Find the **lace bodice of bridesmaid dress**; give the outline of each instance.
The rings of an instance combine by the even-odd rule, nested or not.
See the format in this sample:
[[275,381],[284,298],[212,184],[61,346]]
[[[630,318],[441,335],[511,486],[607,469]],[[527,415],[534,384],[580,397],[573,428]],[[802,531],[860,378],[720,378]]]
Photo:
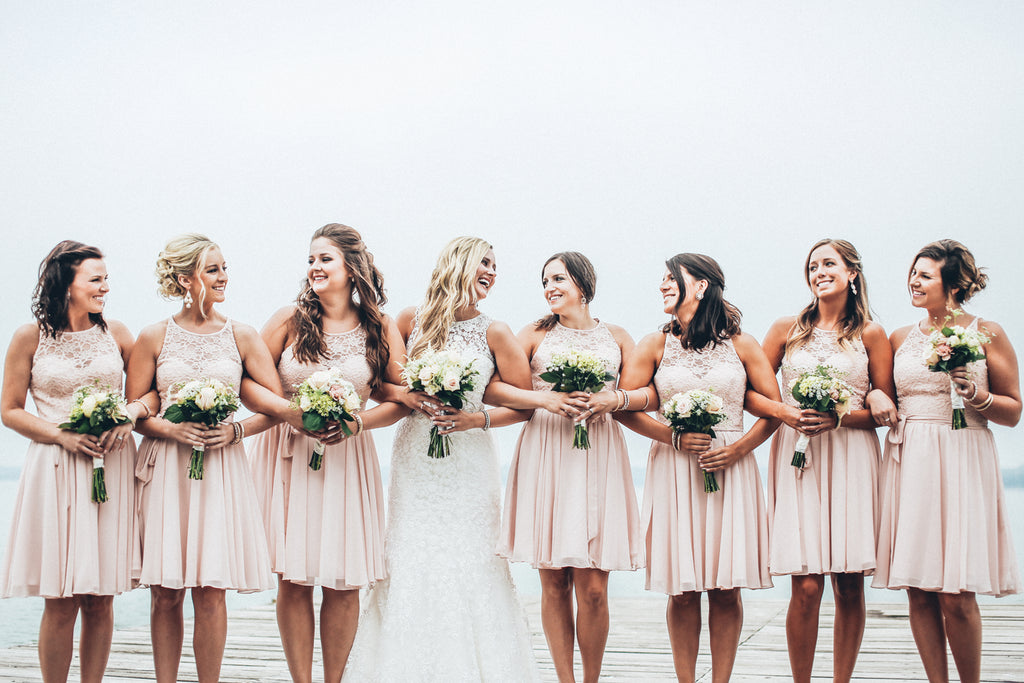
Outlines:
[[61,423],[68,419],[72,405],[73,394],[77,388],[95,382],[114,391],[122,392],[123,370],[123,360],[117,343],[109,333],[97,325],[86,330],[75,332],[61,332],[55,340],[41,333],[33,359],[29,385],[29,389],[39,417],[50,422]]
[[[914,324],[904,341],[894,355],[894,378],[897,392],[899,413],[903,416],[932,418],[942,421],[948,421],[952,412],[949,375],[943,372],[928,371],[925,358],[931,352],[927,334],[921,331],[918,324]],[[979,393],[983,394],[988,390],[987,365],[985,360],[967,364],[968,375],[977,383]],[[965,415],[969,427],[983,427],[987,425],[987,419],[965,401]],[[977,317],[968,325],[968,329],[977,329]]]
[[814,328],[806,343],[792,351],[783,361],[781,371],[783,401],[788,404],[799,407],[798,403],[789,390],[790,382],[805,372],[814,370],[819,364],[832,367],[840,374],[842,379],[853,389],[850,402],[850,410],[856,410],[864,408],[864,400],[870,388],[867,353],[861,338],[856,338],[844,348],[838,341],[838,332]]
[[[545,372],[554,355],[575,349],[591,352],[603,361],[605,371],[617,378],[621,362],[621,349],[604,323],[599,322],[593,329],[581,330],[566,327],[558,323],[546,333],[543,339],[536,349],[530,362],[533,390],[550,390],[553,385],[541,379],[540,375]],[[605,383],[605,388],[613,388],[616,383],[615,379]]]
[[[494,358],[487,341],[487,330],[493,320],[481,312],[477,317],[462,321],[455,321],[450,328],[444,350],[457,353],[466,359],[474,359],[473,367],[478,373],[472,390],[467,393],[463,408],[464,412],[479,412],[483,407],[483,394],[495,370]],[[408,347],[412,347],[419,333],[418,317],[408,341]],[[422,415],[417,412],[413,416]]]
[[[743,408],[747,381],[744,365],[737,355],[730,338],[713,347],[709,345],[699,352],[683,348],[678,338],[670,334],[666,334],[663,357],[653,379],[662,404],[677,393],[695,389],[712,391],[723,399],[726,420],[715,427],[716,431],[743,431]],[[659,411],[656,418],[660,421],[668,424]]]
[[168,319],[162,348],[156,362],[156,381],[161,403],[161,415],[170,403],[169,393],[176,385],[192,380],[215,378],[225,383],[237,392],[241,381],[243,367],[230,320],[217,332],[209,334],[197,334],[183,329],[172,319]]
[[326,358],[321,358],[317,363],[304,363],[295,358],[294,344],[285,349],[278,364],[278,370],[283,389],[290,399],[294,394],[295,387],[303,382],[314,372],[331,368],[340,369],[344,378],[353,384],[364,405],[370,393],[370,383],[372,372],[366,358],[366,344],[367,336],[364,328],[360,325],[349,331],[338,333],[323,333],[328,352]]

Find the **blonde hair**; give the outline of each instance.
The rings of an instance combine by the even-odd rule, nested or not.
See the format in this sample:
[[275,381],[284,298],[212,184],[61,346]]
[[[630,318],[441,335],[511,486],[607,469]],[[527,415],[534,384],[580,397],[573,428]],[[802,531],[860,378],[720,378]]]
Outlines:
[[417,314],[418,336],[408,350],[408,358],[414,358],[428,348],[440,349],[446,345],[449,328],[455,321],[455,314],[458,309],[477,303],[475,284],[477,268],[488,251],[492,249],[492,245],[482,239],[473,237],[458,237],[449,242],[438,257],[425,298]]
[[[197,233],[186,233],[170,240],[158,256],[156,270],[159,294],[166,299],[183,298],[187,291],[178,280],[179,276],[193,276],[205,267],[208,253],[219,246],[205,236]],[[200,295],[200,301],[196,302],[201,312],[203,308],[204,290]]]

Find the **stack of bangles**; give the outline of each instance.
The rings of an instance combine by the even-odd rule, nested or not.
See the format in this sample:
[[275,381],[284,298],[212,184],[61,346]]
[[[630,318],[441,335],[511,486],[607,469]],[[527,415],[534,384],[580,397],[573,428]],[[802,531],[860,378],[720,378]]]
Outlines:
[[683,432],[677,429],[673,429],[672,434],[671,444],[674,450],[679,451],[681,450],[680,445],[680,438]]
[[[627,391],[623,389],[614,389],[619,398],[615,411],[628,411],[630,404],[630,397]],[[638,412],[646,412],[649,402],[649,394],[645,389],[644,394],[644,403]]]
[[985,410],[990,407],[994,400],[994,395],[990,390],[988,393],[988,397],[978,405],[973,402],[977,395],[978,391],[978,387],[977,383],[972,382],[973,388],[974,386],[971,396],[966,399],[968,404],[969,404],[976,410],[980,412]]
[[[145,415],[140,417],[147,420],[151,415],[151,411],[149,407],[145,402],[138,398],[129,402],[128,406],[129,405],[136,403],[140,404],[145,410]],[[132,420],[133,428],[137,421],[137,417],[135,420]]]
[[244,437],[244,424],[236,421],[231,423],[234,431],[234,437],[230,443],[230,445],[234,445],[239,444]]

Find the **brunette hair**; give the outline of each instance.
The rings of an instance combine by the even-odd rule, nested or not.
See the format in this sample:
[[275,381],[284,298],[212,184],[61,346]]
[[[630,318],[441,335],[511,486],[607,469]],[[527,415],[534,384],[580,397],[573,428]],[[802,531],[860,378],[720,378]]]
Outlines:
[[[40,330],[44,335],[54,339],[69,326],[69,289],[82,262],[88,259],[103,259],[103,254],[99,249],[76,241],[64,240],[57,244],[42,261],[39,268],[38,280],[33,292],[32,303],[32,311]],[[89,320],[106,331],[107,325],[101,313],[89,313]]]
[[[596,290],[596,275],[593,265],[589,259],[581,253],[573,251],[566,251],[557,253],[548,258],[542,267],[541,276],[543,282],[543,274],[548,264],[557,260],[563,263],[570,278],[588,302],[593,301]],[[551,314],[535,322],[538,330],[549,330],[553,328],[560,317],[556,314]]]
[[913,259],[908,276],[912,273],[919,258],[926,258],[941,263],[940,271],[943,286],[947,296],[953,288],[958,290],[953,296],[958,305],[965,303],[987,286],[988,275],[976,265],[973,254],[960,242],[950,239],[942,239],[931,243],[922,248]]
[[718,263],[712,258],[703,254],[680,253],[666,261],[666,266],[677,283],[680,304],[685,296],[686,287],[682,272],[684,268],[695,280],[706,280],[708,285],[693,317],[685,331],[675,317],[663,326],[662,331],[679,337],[683,348],[700,351],[709,346],[713,347],[741,332],[741,311],[725,299],[723,293],[725,288],[724,275]]
[[[838,341],[841,347],[849,347],[855,339],[860,337],[871,318],[868,300],[867,285],[863,271],[861,257],[858,251],[850,242],[840,239],[824,238],[815,243],[808,252],[804,267],[805,279],[809,287],[811,286],[809,267],[811,256],[821,246],[830,246],[834,248],[850,271],[856,274],[856,278],[851,280],[855,287],[847,290],[846,310],[838,336]],[[799,313],[793,326],[790,330],[785,345],[785,356],[809,341],[819,317],[818,300],[815,296],[810,303]]]
[[[321,238],[328,240],[342,252],[346,268],[353,279],[351,291],[361,325],[366,333],[366,358],[371,371],[370,388],[377,388],[384,380],[390,356],[389,345],[384,331],[382,307],[387,302],[381,273],[374,264],[373,256],[367,249],[358,231],[346,225],[332,223],[324,226],[314,232],[311,241]],[[324,336],[322,324],[323,308],[318,296],[312,289],[307,278],[302,281],[291,323],[295,332],[294,353],[297,360],[304,363],[314,363],[327,356],[329,351]]]

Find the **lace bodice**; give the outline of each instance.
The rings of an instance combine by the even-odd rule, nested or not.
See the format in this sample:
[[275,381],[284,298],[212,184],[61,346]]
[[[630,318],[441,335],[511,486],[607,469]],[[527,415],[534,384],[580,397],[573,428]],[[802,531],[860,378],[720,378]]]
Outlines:
[[[660,399],[663,403],[676,393],[695,389],[711,390],[723,399],[726,420],[715,427],[716,431],[743,431],[743,408],[747,381],[745,369],[734,349],[732,340],[728,339],[714,347],[708,346],[700,352],[683,348],[678,338],[670,334],[666,334],[663,357],[653,379]],[[668,424],[659,411],[656,418],[662,422]]]
[[29,389],[39,417],[50,422],[61,423],[68,419],[72,405],[73,392],[79,387],[94,382],[120,392],[123,385],[123,360],[118,345],[109,332],[96,325],[86,330],[75,332],[61,332],[55,340],[41,333],[33,358],[29,385]]
[[[487,331],[493,319],[482,313],[468,320],[454,322],[448,334],[445,350],[459,353],[465,358],[474,358],[474,367],[479,372],[472,390],[466,394],[466,400],[462,410],[475,413],[483,408],[483,394],[495,370],[494,358],[487,341]],[[411,347],[419,333],[418,318],[408,340],[408,346]],[[417,413],[413,417],[423,414]]]
[[[605,371],[617,377],[621,364],[621,349],[604,323],[599,322],[596,327],[588,330],[577,330],[557,324],[547,332],[535,351],[530,363],[533,390],[551,390],[552,384],[542,380],[540,376],[547,368],[555,354],[573,349],[585,350],[593,353],[603,361]],[[615,379],[606,383],[606,388],[615,387]]]
[[788,388],[790,382],[805,372],[814,370],[816,366],[820,364],[829,366],[841,373],[841,377],[853,390],[850,402],[850,410],[856,410],[864,408],[864,400],[870,388],[867,353],[861,338],[855,338],[847,348],[843,348],[838,341],[838,332],[814,328],[811,336],[805,344],[792,351],[783,361],[781,371],[783,401],[789,405],[800,407]]
[[371,370],[366,358],[366,344],[367,336],[364,328],[360,325],[349,331],[340,333],[325,333],[324,337],[328,351],[328,356],[313,364],[302,363],[295,358],[294,344],[285,349],[278,364],[278,370],[283,388],[289,398],[294,395],[295,386],[303,382],[314,372],[331,368],[339,368],[343,376],[354,385],[364,405],[370,393]]
[[[929,348],[928,337],[915,323],[894,356],[894,378],[897,392],[899,412],[902,416],[925,417],[948,421],[952,411],[949,376],[945,373],[928,371],[925,359]],[[977,383],[979,394],[988,391],[987,364],[985,360],[967,364],[968,374]],[[987,419],[965,402],[965,413],[968,426],[986,426]],[[968,327],[976,330],[977,318]]]
[[156,362],[156,381],[161,403],[161,414],[169,404],[169,392],[176,385],[190,380],[212,378],[219,379],[237,392],[240,385],[243,367],[230,320],[217,332],[209,334],[199,334],[187,331],[175,323],[173,319],[168,319],[162,348]]

